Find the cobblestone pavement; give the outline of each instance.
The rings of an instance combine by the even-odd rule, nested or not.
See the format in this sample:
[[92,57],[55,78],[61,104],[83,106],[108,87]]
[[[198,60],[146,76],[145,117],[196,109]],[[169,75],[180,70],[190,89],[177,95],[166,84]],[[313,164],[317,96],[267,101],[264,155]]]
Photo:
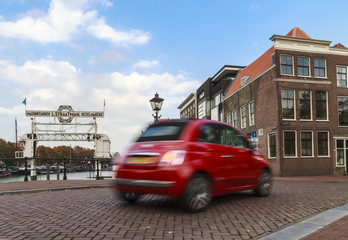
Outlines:
[[274,183],[273,194],[266,198],[255,197],[251,192],[244,192],[215,198],[210,206],[206,211],[192,215],[182,210],[175,200],[164,197],[154,196],[144,196],[135,204],[127,204],[119,200],[109,188],[96,188],[80,190],[48,191],[24,194],[6,195],[0,196],[0,240],[19,239],[186,239],[256,239],[324,211],[348,203],[348,177],[310,177],[308,178],[275,178]]

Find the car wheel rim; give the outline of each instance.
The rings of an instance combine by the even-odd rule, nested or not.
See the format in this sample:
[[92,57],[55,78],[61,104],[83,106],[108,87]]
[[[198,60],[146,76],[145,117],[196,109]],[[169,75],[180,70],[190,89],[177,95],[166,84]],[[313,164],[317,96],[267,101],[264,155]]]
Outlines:
[[263,194],[268,194],[270,192],[271,186],[271,179],[269,175],[269,174],[265,173],[267,174],[263,174],[263,177],[262,177],[260,186],[259,191]]
[[195,210],[205,208],[209,203],[211,199],[209,192],[209,188],[208,184],[204,181],[199,181],[190,188],[191,192],[189,196],[189,204],[191,207],[191,208]]

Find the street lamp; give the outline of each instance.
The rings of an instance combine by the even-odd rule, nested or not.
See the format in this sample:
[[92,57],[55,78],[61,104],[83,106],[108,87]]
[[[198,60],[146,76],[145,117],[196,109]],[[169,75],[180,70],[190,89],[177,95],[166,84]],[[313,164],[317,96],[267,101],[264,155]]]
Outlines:
[[162,115],[158,116],[158,112],[161,110],[164,99],[160,98],[157,92],[156,91],[155,97],[150,100],[151,106],[154,112],[155,112],[155,116],[153,113],[154,120],[157,121],[161,116]]

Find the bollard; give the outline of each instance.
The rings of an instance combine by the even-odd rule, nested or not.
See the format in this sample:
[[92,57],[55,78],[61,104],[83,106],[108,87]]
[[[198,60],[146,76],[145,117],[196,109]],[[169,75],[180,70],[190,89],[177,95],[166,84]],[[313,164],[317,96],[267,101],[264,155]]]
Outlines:
[[25,157],[25,174],[24,181],[28,181],[27,167],[28,165],[27,157]]
[[96,180],[100,180],[99,171],[99,160],[97,160],[96,163],[97,166],[96,167],[97,172],[96,175]]
[[47,174],[46,172],[47,176],[47,180],[50,180],[50,167],[48,164],[46,168]]
[[57,167],[56,171],[57,175],[57,180],[59,180],[59,163],[57,161]]
[[66,164],[67,160],[68,159],[64,158],[64,173],[63,180],[67,180],[66,169]]

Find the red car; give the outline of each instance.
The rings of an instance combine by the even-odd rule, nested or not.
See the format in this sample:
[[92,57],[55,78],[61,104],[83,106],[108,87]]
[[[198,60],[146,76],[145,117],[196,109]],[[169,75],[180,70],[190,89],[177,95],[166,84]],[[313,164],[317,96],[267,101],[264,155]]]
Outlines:
[[169,120],[156,122],[148,127],[122,158],[118,160],[118,166],[113,187],[123,199],[129,202],[134,202],[141,194],[159,194],[179,198],[184,207],[190,211],[195,212],[204,210],[209,204],[214,196],[247,190],[254,190],[258,196],[268,196],[271,191],[272,178],[270,165],[259,151],[255,150],[245,136],[237,129],[225,123],[208,120]]

